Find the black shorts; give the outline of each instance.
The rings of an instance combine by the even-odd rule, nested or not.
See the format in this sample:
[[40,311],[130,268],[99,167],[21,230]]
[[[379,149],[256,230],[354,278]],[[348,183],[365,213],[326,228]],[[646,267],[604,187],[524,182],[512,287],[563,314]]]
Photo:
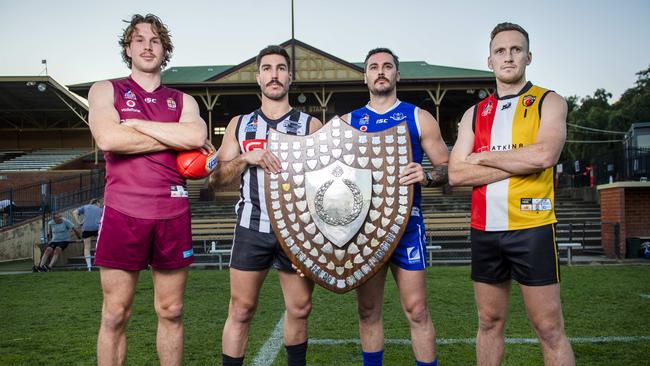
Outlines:
[[488,283],[499,283],[513,279],[521,284],[529,286],[539,286],[560,283],[560,277],[557,244],[555,238],[555,227],[553,223],[545,226],[519,230],[487,232],[471,228],[471,277],[473,281]]
[[272,266],[283,271],[296,272],[292,269],[291,262],[282,249],[279,242],[273,233],[264,233],[253,230],[237,225],[234,236],[230,262],[230,267],[240,270],[247,271],[259,271],[268,269]]
[[96,230],[94,231],[83,231],[81,236],[82,236],[83,239],[91,237],[97,237],[98,235],[98,231]]
[[53,248],[55,248],[59,247],[63,250],[67,248],[67,247],[70,243],[70,241],[60,241],[58,242],[51,242],[46,245]]

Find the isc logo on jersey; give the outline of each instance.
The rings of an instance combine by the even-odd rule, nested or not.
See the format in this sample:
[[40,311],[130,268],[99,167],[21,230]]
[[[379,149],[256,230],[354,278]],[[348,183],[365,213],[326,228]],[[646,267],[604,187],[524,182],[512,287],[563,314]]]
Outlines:
[[244,140],[242,144],[244,152],[248,152],[261,149],[266,149],[267,145],[267,140],[263,139],[251,139],[247,140]]

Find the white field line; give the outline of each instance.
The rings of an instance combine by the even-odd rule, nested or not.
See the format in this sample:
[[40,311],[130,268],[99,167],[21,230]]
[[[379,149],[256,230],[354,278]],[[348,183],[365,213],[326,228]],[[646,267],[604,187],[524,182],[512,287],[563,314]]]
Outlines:
[[646,299],[650,299],[650,294],[639,294],[641,298]]
[[[650,341],[650,336],[606,336],[602,337],[569,337],[570,343],[603,343],[618,342],[627,343],[643,341]],[[360,344],[359,339],[309,339],[309,345],[331,345],[354,344]],[[435,342],[439,345],[462,344],[475,344],[476,338],[438,338]],[[540,342],[537,338],[506,338],[505,342],[508,344],[536,344]],[[410,339],[386,339],[385,344],[406,345],[411,345]]]
[[[253,366],[266,366],[270,365],[274,362],[283,343],[283,334],[284,312],[276,324],[274,329],[271,335],[260,349],[253,361]],[[650,336],[603,336],[601,337],[570,337],[569,339],[572,344],[592,344],[618,342],[625,343],[630,343],[644,341],[650,341]],[[329,345],[360,344],[360,339],[312,339],[307,342],[311,345]],[[476,344],[476,338],[439,338],[435,341],[437,345],[468,344]],[[505,344],[538,344],[539,340],[536,338],[505,338]],[[411,345],[411,339],[386,339],[384,344],[405,345]]]
[[276,324],[274,329],[272,333],[261,348],[254,359],[251,365],[258,366],[264,366],[271,365],[275,360],[280,349],[283,344],[283,334],[284,312]]

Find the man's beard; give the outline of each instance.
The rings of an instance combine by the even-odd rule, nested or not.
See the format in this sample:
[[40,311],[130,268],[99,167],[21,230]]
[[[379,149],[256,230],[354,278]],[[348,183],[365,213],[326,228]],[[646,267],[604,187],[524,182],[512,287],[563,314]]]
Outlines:
[[[276,93],[272,94],[266,92],[266,88],[263,88],[262,91],[263,95],[267,98],[275,101],[283,99],[287,94],[288,93],[288,89],[284,87],[284,85],[278,82],[277,84],[281,85],[282,87],[276,95]],[[267,87],[274,83],[269,83],[266,85]]]
[[387,87],[383,88],[377,88],[373,87],[369,88],[370,93],[375,96],[385,96],[389,95],[395,90],[396,86],[393,84],[389,84]]

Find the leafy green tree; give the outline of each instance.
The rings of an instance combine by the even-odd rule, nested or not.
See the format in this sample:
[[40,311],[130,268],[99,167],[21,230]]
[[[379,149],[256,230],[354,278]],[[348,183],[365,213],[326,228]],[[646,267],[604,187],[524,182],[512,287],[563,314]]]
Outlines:
[[[637,73],[637,80],[632,88],[627,89],[616,103],[609,104],[612,94],[603,89],[597,89],[592,96],[587,96],[579,100],[578,96],[570,96],[566,98],[568,106],[568,122],[579,126],[610,131],[627,132],[633,122],[650,121],[650,67]],[[616,142],[597,144],[574,143],[567,142],[561,160],[570,160],[589,159],[612,150],[619,150],[622,146],[622,142]],[[569,126],[567,132],[567,140],[574,141],[614,140],[623,138],[621,135],[602,133],[577,128]]]

